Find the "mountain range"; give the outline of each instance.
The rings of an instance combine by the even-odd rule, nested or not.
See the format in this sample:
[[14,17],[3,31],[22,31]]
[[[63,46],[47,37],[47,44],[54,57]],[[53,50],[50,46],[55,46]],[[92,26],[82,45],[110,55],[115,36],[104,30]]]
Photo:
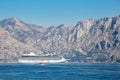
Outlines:
[[70,62],[78,62],[97,63],[120,63],[120,15],[112,17],[105,17],[95,20],[97,19],[82,20],[73,26],[68,26],[64,24],[62,24],[58,26],[42,27],[42,26],[31,24],[26,23],[19,19],[15,17],[10,18],[0,21],[0,61],[1,63],[5,63],[5,62],[9,63],[13,62],[13,63],[18,61],[19,57],[24,53],[29,52],[33,52],[40,55],[49,54],[54,54],[64,56]]

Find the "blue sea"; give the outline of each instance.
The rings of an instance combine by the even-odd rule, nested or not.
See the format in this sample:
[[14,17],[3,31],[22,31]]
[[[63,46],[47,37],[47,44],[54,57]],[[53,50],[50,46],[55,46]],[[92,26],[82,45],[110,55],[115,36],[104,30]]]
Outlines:
[[42,65],[38,64],[0,64],[0,80],[120,80],[120,64],[87,64],[73,63],[69,63],[65,64],[61,63],[62,64],[46,64]]

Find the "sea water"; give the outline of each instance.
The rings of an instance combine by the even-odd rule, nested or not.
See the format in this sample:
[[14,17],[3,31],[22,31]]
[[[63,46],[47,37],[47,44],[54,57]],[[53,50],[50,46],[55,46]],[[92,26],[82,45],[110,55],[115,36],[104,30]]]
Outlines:
[[65,64],[61,63],[63,64],[46,64],[42,65],[38,64],[0,64],[0,80],[120,80],[120,64],[89,64],[73,63],[66,63],[68,64],[64,63]]

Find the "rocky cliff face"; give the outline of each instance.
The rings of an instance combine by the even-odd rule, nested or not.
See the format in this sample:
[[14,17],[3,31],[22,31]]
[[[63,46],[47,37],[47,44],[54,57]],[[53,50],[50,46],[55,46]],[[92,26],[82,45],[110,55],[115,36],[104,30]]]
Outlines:
[[[0,29],[1,27],[0,33],[1,43],[0,41],[1,47],[7,47],[8,52],[3,52],[7,49],[3,48],[0,48],[0,55],[4,60],[2,61],[5,61],[6,60],[5,56],[8,56],[7,60],[15,61],[17,61],[18,58],[22,53],[32,51],[36,53],[37,54],[46,54],[51,53],[64,56],[66,58],[73,62],[77,61],[78,62],[110,62],[108,63],[115,62],[120,62],[120,16],[117,16],[113,17],[107,17],[96,20],[92,19],[81,21],[79,21],[76,25],[69,27],[64,24],[60,25],[56,27],[52,26],[47,28],[40,27],[42,26],[27,24],[25,23],[19,19],[15,17],[14,17],[0,21]],[[26,47],[26,48],[23,47],[27,46]],[[17,44],[17,48],[16,46]]]

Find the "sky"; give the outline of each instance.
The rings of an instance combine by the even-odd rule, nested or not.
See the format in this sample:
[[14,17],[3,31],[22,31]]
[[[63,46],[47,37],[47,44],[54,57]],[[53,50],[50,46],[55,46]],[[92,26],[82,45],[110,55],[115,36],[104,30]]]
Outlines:
[[12,17],[16,17],[27,23],[35,24],[46,27],[53,26],[57,26],[61,24],[65,24],[69,26],[71,26],[75,24],[79,21],[82,20],[86,20],[91,18],[96,19],[98,19],[104,17],[108,17],[120,15],[120,0],[0,0],[0,20],[1,20]]

